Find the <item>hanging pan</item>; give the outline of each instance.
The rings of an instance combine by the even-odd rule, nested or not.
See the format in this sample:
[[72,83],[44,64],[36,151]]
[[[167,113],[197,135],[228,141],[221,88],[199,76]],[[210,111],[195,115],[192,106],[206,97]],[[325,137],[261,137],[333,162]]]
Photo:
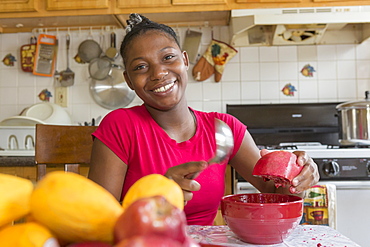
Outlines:
[[88,38],[81,43],[80,44],[78,48],[78,55],[81,59],[82,61],[86,63],[90,63],[94,58],[98,58],[103,52],[101,47],[94,39],[93,41],[92,32],[90,29],[90,34]]
[[121,69],[113,69],[111,74],[106,79],[102,80],[96,80],[91,78],[90,88],[90,92],[93,98],[96,103],[104,108],[111,110],[127,106],[132,102],[135,96],[135,92],[128,87],[124,79],[123,74]]
[[122,66],[113,63],[111,59],[105,56],[103,56],[98,58],[94,58],[89,64],[88,68],[90,77],[96,80],[103,80],[108,79],[111,75],[114,69],[121,70],[123,69]]

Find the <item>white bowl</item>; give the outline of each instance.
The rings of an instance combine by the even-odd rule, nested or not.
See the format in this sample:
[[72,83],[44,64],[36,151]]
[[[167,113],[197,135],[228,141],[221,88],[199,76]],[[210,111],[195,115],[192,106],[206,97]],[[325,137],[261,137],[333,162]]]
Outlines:
[[4,119],[0,123],[1,126],[33,126],[37,124],[44,124],[67,125],[71,125],[72,121],[70,116],[67,111],[60,106],[59,105],[47,102],[41,102],[43,103],[38,103],[26,108],[21,112],[20,116],[15,116]]
[[41,120],[47,124],[57,124],[68,125],[72,124],[72,121],[70,116],[67,111],[66,111],[60,106],[59,105],[47,102],[41,102],[43,103],[38,103],[31,106],[27,108],[22,111],[21,116],[24,116]]

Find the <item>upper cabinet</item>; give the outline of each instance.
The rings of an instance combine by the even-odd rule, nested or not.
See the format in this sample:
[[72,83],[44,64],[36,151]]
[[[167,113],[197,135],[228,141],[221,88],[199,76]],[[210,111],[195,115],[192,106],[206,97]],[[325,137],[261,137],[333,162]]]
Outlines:
[[116,0],[117,9],[118,8],[144,8],[163,7],[170,7],[171,5],[171,0],[155,0],[157,1],[149,0]]
[[370,0],[0,0],[0,33],[27,32],[32,31],[34,28],[45,27],[95,26],[116,26],[119,28],[123,28],[129,13],[140,13],[155,21],[173,26],[228,25],[230,18],[230,11],[234,9],[282,8],[319,7],[341,6],[370,5]]
[[106,9],[110,7],[110,1],[108,0],[47,0],[46,6],[46,10],[70,10],[89,9]]
[[36,11],[36,3],[34,2],[38,0],[0,0],[0,13],[15,12],[23,12]]
[[218,4],[226,4],[227,2],[227,0],[172,0],[172,4],[175,5],[201,5]]
[[237,3],[297,3],[301,2],[301,0],[236,0]]

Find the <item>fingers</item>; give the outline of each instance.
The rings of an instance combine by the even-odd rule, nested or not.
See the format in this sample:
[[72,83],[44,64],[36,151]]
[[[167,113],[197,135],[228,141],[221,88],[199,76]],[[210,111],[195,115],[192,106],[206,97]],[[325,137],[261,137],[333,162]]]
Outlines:
[[269,151],[266,149],[261,149],[260,152],[261,157],[265,155],[270,152],[271,151]]
[[199,175],[201,171],[202,171],[208,167],[208,163],[205,161],[201,161],[197,162],[190,162],[175,166],[168,169],[165,175],[166,177],[170,178],[180,185],[183,191],[184,195],[185,204],[187,203],[186,202],[192,199],[193,195],[192,191],[196,191],[200,190],[200,185],[197,181],[193,180],[193,179]]
[[304,191],[308,189],[314,185],[318,182],[320,177],[319,174],[318,170],[317,165],[305,152],[298,151],[294,152],[298,157],[297,162],[299,165],[304,166],[302,170],[299,175],[295,177],[292,181],[292,185],[290,189],[291,194],[292,193],[299,193]]

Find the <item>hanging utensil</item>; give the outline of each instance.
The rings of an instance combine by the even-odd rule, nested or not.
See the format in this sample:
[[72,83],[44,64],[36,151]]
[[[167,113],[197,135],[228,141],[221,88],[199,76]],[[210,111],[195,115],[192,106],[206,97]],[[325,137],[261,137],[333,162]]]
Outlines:
[[117,58],[119,54],[117,49],[116,48],[116,36],[115,32],[112,32],[110,35],[110,47],[106,50],[105,55],[109,58],[113,60]]
[[70,40],[70,36],[68,33],[66,36],[66,47],[67,55],[66,53],[67,67],[65,71],[60,72],[61,79],[60,80],[61,85],[64,87],[72,86],[74,84],[74,80],[75,74],[69,67],[69,54]]
[[115,109],[129,105],[133,100],[135,96],[135,92],[128,87],[124,79],[123,75],[122,70],[117,69],[113,69],[111,75],[104,80],[96,80],[92,79],[90,86],[90,92],[95,102],[102,107],[110,110]]
[[111,76],[112,72],[114,68],[121,70],[124,68],[120,65],[119,65],[112,63],[112,60],[107,57],[103,56],[103,57],[93,59],[90,63],[88,68],[89,70],[90,77],[96,80],[104,80]]
[[78,48],[78,55],[83,62],[88,63],[95,58],[96,58],[100,57],[103,52],[101,47],[94,39],[93,41],[92,33],[90,30],[90,34],[87,40],[85,40],[81,43],[80,44]]
[[57,33],[55,41],[55,57],[56,55],[55,64],[54,79],[54,83],[55,82],[59,82],[57,83],[54,84],[58,86],[60,85],[58,84],[60,82],[61,76],[60,72],[58,70],[58,57],[59,41],[59,36]]

